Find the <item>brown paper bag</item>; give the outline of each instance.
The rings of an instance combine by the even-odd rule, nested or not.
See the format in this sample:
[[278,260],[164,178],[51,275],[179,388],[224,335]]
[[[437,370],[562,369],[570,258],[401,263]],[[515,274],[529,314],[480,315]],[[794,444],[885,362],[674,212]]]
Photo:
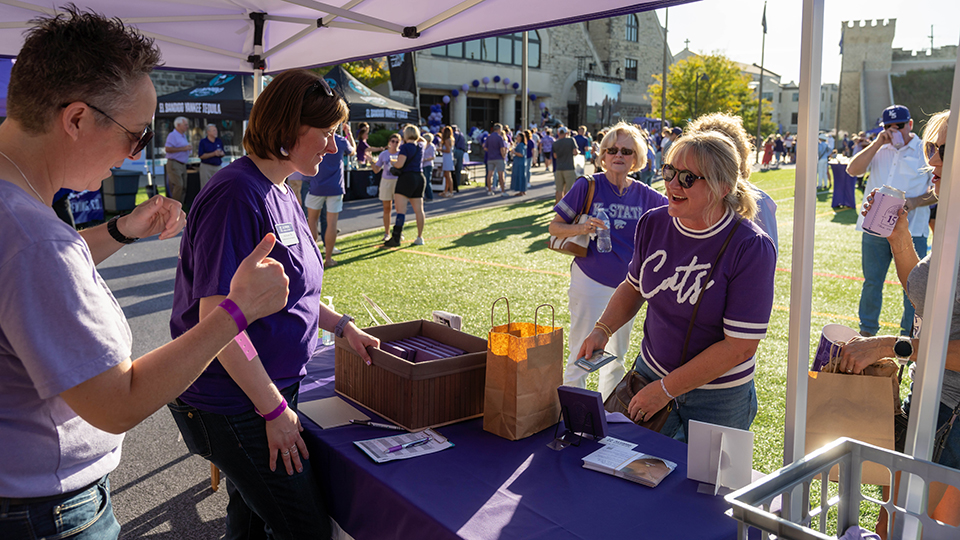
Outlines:
[[534,434],[556,423],[560,412],[557,388],[562,385],[563,355],[563,341],[562,328],[554,326],[541,326],[537,324],[537,314],[541,307],[553,307],[545,304],[536,309],[534,323],[511,323],[509,317],[509,304],[507,325],[492,326],[488,338],[487,361],[484,400],[484,419],[483,426],[485,430],[510,440],[518,440]]
[[[841,437],[848,437],[887,449],[894,450],[894,401],[891,385],[896,389],[896,380],[885,376],[871,376],[810,371],[808,382],[805,449],[807,454]],[[891,480],[889,470],[877,464],[866,462],[862,472],[862,484],[889,485]],[[837,480],[837,467],[831,471],[830,480]]]

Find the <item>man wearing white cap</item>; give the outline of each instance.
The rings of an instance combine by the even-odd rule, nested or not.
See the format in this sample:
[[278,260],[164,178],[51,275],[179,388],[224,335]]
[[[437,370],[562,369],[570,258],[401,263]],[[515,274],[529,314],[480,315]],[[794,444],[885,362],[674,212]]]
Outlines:
[[827,189],[829,185],[829,177],[828,160],[831,150],[827,140],[827,135],[822,132],[819,135],[817,174],[817,190]]
[[[847,166],[847,173],[855,178],[870,171],[864,193],[866,197],[873,189],[886,185],[905,192],[908,224],[917,254],[920,258],[926,257],[929,214],[928,206],[936,202],[936,197],[932,193],[931,175],[926,169],[922,153],[922,142],[919,137],[911,133],[913,121],[907,108],[900,105],[893,105],[883,111],[881,121],[883,129],[872,143],[856,155]],[[856,230],[862,233],[862,265],[864,280],[859,307],[860,333],[866,336],[876,335],[879,330],[879,315],[881,310],[884,281],[893,255],[886,238],[871,235],[863,231],[864,215],[858,217]],[[904,311],[901,323],[901,335],[912,335],[914,314],[914,308],[904,293]]]

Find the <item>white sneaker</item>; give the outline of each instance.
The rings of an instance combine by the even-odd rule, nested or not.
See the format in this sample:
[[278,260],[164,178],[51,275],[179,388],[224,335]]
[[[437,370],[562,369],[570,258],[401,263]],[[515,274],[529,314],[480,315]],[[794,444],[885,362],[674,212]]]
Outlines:
[[420,238],[419,236],[418,236],[413,243],[413,245],[419,246],[421,245],[425,245],[425,243],[421,236]]
[[338,255],[342,253],[338,248],[334,247],[332,250],[332,255]]
[[383,241],[385,242],[390,239],[391,236],[390,233],[384,233],[383,237]]

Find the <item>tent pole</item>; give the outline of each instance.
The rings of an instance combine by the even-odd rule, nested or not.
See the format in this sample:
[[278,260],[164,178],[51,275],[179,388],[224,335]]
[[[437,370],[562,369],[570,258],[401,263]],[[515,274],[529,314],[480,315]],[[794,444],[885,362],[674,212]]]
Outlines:
[[[790,464],[804,456],[806,420],[807,373],[810,354],[810,343],[815,219],[817,199],[815,189],[819,111],[819,91],[821,77],[824,0],[804,0],[802,8],[801,61],[795,189],[795,214],[793,236],[788,355],[784,445],[784,465]],[[783,509],[785,519],[797,522],[802,515],[802,493],[799,489],[784,496]]]
[[[941,389],[951,325],[960,252],[956,239],[960,233],[960,212],[953,209],[960,209],[960,190],[954,183],[960,176],[960,159],[956,158],[958,150],[958,111],[960,107],[960,69],[955,69],[946,146],[940,189],[937,233],[934,238],[925,297],[922,329],[919,338],[917,369],[915,375],[910,417],[904,451],[918,459],[931,460],[940,400]],[[924,480],[907,474],[906,489],[899,489],[898,503],[914,513],[923,507],[927,492]],[[906,520],[903,538],[919,538],[918,521]]]
[[665,111],[666,107],[667,81],[667,67],[668,45],[667,41],[669,8],[666,8],[663,29],[663,61],[661,87],[661,118],[660,128],[661,134],[666,125]]
[[528,43],[528,32],[524,31],[522,35],[522,55],[521,78],[521,123],[520,130],[525,130],[529,124],[529,103],[528,94],[529,90],[528,71],[529,64]]

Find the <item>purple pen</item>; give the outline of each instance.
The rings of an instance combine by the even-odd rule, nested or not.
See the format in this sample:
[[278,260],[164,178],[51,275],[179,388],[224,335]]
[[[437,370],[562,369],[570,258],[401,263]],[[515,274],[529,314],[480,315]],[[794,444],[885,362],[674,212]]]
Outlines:
[[425,437],[425,438],[406,443],[388,448],[385,452],[390,453],[395,452],[404,449],[425,444],[430,441],[430,437]]

